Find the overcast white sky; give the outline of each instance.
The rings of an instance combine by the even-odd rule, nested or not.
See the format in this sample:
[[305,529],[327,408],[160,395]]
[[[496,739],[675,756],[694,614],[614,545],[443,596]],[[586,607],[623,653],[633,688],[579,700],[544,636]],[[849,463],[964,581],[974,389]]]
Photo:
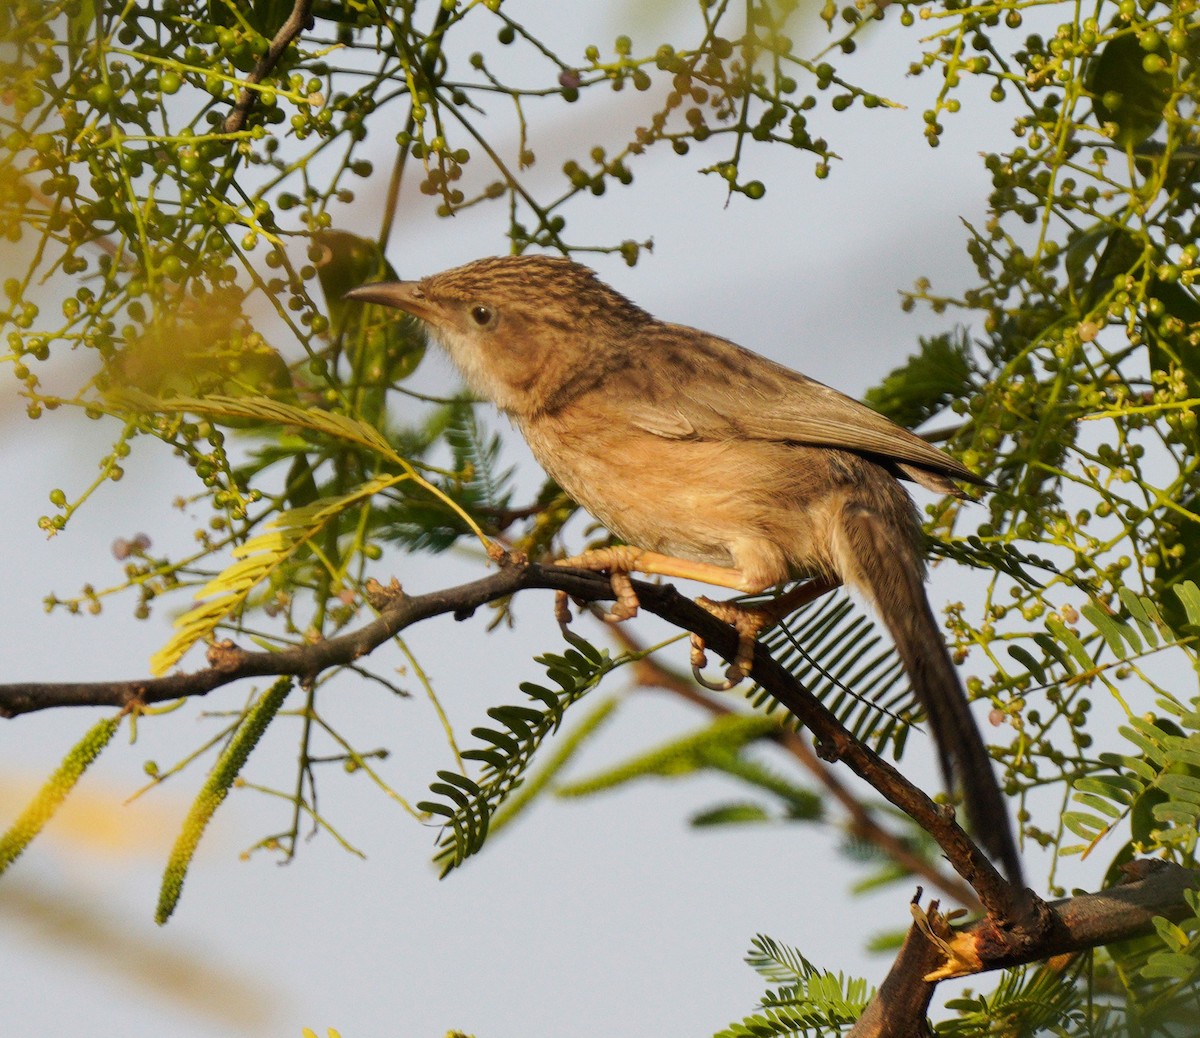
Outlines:
[[[588,802],[546,803],[455,875],[440,883],[429,864],[435,832],[416,825],[359,778],[328,776],[321,806],[368,860],[360,860],[319,836],[285,869],[263,856],[239,861],[240,850],[286,824],[286,804],[247,792],[233,795],[210,830],[174,920],[162,930],[152,920],[162,863],[200,778],[198,773],[124,809],[147,758],[168,764],[215,727],[200,712],[239,707],[249,689],[234,686],[139,727],[139,743],[111,746],[64,815],[0,884],[0,1002],[9,1035],[173,1036],[297,1035],[301,1027],[337,1027],[345,1037],[440,1035],[453,1026],[483,1038],[706,1036],[751,1010],[763,984],[740,958],[758,931],[799,946],[824,968],[880,978],[887,963],[862,951],[870,934],[906,925],[908,888],[852,900],[847,891],[860,874],[835,852],[837,832],[809,827],[689,832],[686,816],[738,791],[716,780],[641,786]],[[921,114],[938,83],[905,78],[918,35],[891,18],[885,31],[865,39],[849,73],[910,107],[814,117],[843,159],[824,182],[812,177],[813,157],[776,148],[748,160],[769,191],[761,202],[725,201],[718,179],[695,173],[702,159],[653,154],[635,166],[636,182],[577,212],[571,237],[578,241],[654,236],[655,252],[632,270],[618,260],[594,262],[604,278],[655,314],[720,333],[853,394],[862,393],[912,350],[919,334],[948,328],[954,317],[901,313],[898,292],[924,273],[949,292],[973,279],[960,216],[980,220],[989,182],[978,151],[998,145],[1006,125],[987,105],[951,121],[942,148],[932,152],[921,135]],[[0,597],[4,681],[138,676],[168,632],[166,612],[141,625],[119,601],[97,620],[43,615],[43,595],[118,581],[111,540],[145,530],[158,544],[182,543],[192,528],[167,506],[192,485],[163,454],[139,445],[122,485],[107,487],[62,537],[47,543],[35,525],[53,485],[76,491],[90,480],[106,444],[96,427],[62,411],[34,424],[6,415],[0,452],[6,593]],[[412,630],[409,642],[427,666],[463,741],[491,705],[518,701],[517,683],[541,676],[531,656],[558,645],[547,594],[529,593],[519,602],[517,631],[484,637],[485,614],[463,625],[442,618]],[[382,768],[405,795],[420,800],[435,770],[451,762],[426,701],[396,702],[374,687],[343,681],[324,706],[362,746],[389,745],[395,752]],[[415,193],[404,205],[389,257],[403,276],[417,276],[505,249],[499,211],[441,221],[425,216]],[[0,723],[0,818],[7,818],[99,714],[64,710]],[[666,695],[640,692],[579,765],[588,771],[704,720]],[[504,10],[530,24],[551,8],[571,12],[548,36],[568,55],[627,28],[634,5],[559,5],[510,0]],[[425,591],[483,575],[478,559],[391,557],[388,562],[408,589]],[[280,722],[251,762],[250,780],[285,787],[294,764],[296,725]],[[551,131],[560,146],[587,140],[605,116],[582,103]],[[343,226],[372,234],[379,201],[366,192]],[[440,357],[422,378],[442,392],[456,383]],[[385,187],[390,140],[379,135],[376,188]],[[904,763],[932,785],[935,771],[914,752]],[[639,49],[672,35],[661,25],[634,41]]]

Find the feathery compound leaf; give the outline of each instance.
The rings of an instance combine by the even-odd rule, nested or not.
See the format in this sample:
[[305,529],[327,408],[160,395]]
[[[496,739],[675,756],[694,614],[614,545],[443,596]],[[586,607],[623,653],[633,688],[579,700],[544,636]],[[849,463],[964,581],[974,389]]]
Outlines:
[[[1080,614],[1090,624],[1112,657],[1111,661],[1106,660],[1095,636],[1085,632],[1081,635],[1053,614],[1045,620],[1045,631],[1034,634],[1031,639],[1042,654],[1040,658],[1025,645],[1009,645],[1006,652],[1040,684],[1051,685],[1065,678],[1096,673],[1116,663],[1129,662],[1171,646],[1191,641],[1195,636],[1172,630],[1154,600],[1125,588],[1118,593],[1123,612],[1116,613],[1107,605],[1090,600],[1081,607]],[[1194,609],[1196,618],[1200,621],[1200,593],[1194,584],[1187,582],[1173,588],[1186,608]]]
[[1022,551],[1011,543],[987,541],[977,535],[969,535],[961,539],[945,541],[935,539],[928,542],[927,548],[931,556],[949,559],[972,568],[1003,572],[1029,587],[1041,586],[1042,580],[1028,573],[1028,569],[1041,570],[1054,575],[1060,575],[1060,570],[1053,562],[1040,556]]
[[777,941],[767,935],[759,934],[752,941],[751,948],[744,957],[744,961],[770,983],[799,984],[820,973],[796,948]]
[[1149,980],[1165,981],[1178,986],[1191,984],[1200,972],[1200,895],[1195,891],[1185,891],[1184,896],[1192,912],[1192,917],[1177,924],[1160,917],[1154,920],[1157,935],[1165,946],[1151,953],[1141,971],[1142,976]]
[[867,404],[906,428],[914,428],[941,411],[952,401],[970,398],[975,391],[975,372],[971,363],[971,345],[964,330],[920,339],[920,350],[887,375],[881,384],[869,390],[864,399]]
[[719,1032],[714,1038],[816,1038],[847,1028],[859,1018],[869,1002],[872,992],[866,980],[820,971],[794,949],[758,934],[745,960],[771,982],[785,984],[777,991],[767,990],[760,1002],[762,1012],[751,1015]]
[[[804,606],[763,639],[770,653],[804,685],[847,727],[855,738],[880,753],[891,741],[893,753],[899,754],[910,718],[917,714],[914,697],[893,646],[843,588]],[[756,706],[768,700],[766,694],[759,691]]]
[[[498,831],[517,817],[570,761],[586,741],[591,738],[613,714],[618,704],[618,699],[610,698],[603,701],[566,735],[547,761],[514,792],[504,802],[502,808],[495,813],[491,825],[492,833]],[[497,752],[491,757],[486,750],[475,751],[475,758],[498,767],[503,767],[503,755]],[[511,753],[519,749],[515,741],[501,735],[497,743],[511,744]],[[500,734],[488,731],[486,738],[493,739]]]
[[216,810],[224,800],[257,743],[282,705],[292,686],[292,678],[284,677],[275,682],[249,709],[217,761],[188,813],[165,867],[155,919],[159,925],[165,924],[176,907],[187,872],[201,837]]
[[98,721],[68,753],[59,767],[50,777],[4,835],[0,837],[0,876],[19,857],[58,809],[87,769],[106,746],[120,726],[122,714]]
[[[1019,967],[1001,974],[994,992],[954,999],[947,1002],[947,1008],[958,1012],[958,1016],[939,1025],[938,1035],[961,1035],[965,1038],[995,1033],[995,1023],[1000,1020],[1005,1021],[1004,1033],[1030,1035],[1045,1033],[1059,1033],[1056,1028],[1082,1003],[1084,992],[1073,980],[1085,960],[1075,960],[1065,975],[1061,966],[1041,965],[1034,967]],[[1043,1028],[1052,1028],[1052,1032],[1043,1032]]]
[[431,785],[431,792],[443,799],[418,803],[418,808],[446,818],[446,831],[434,860],[445,875],[481,849],[490,830],[493,816],[521,783],[541,742],[559,727],[566,710],[597,686],[607,672],[629,660],[628,656],[611,659],[607,651],[598,650],[569,632],[568,639],[575,647],[560,655],[548,654],[535,658],[561,688],[554,690],[527,682],[519,687],[542,708],[519,705],[492,707],[487,714],[504,729],[474,728],[472,734],[489,745],[464,751],[462,757],[483,764],[478,782],[450,772],[438,773],[442,781]]
[[[1172,850],[1186,863],[1194,854],[1200,828],[1200,703],[1199,696],[1189,706],[1161,697],[1158,703],[1161,710],[1177,719],[1136,717],[1118,731],[1137,748],[1137,755],[1103,754],[1100,760],[1110,770],[1091,774],[1076,781],[1073,800],[1084,809],[1064,813],[1064,824],[1092,845],[1128,817],[1131,837],[1145,854],[1158,850]],[[1064,848],[1062,853],[1083,851],[1084,847]]]
[[462,476],[461,489],[463,503],[469,507],[482,508],[498,511],[507,507],[510,497],[507,487],[514,469],[497,472],[496,467],[502,448],[501,438],[496,434],[489,435],[478,420],[477,408],[468,402],[459,402],[452,412],[452,417],[445,433],[445,438],[453,453],[455,470]]
[[197,642],[210,637],[219,624],[240,612],[252,591],[344,511],[365,501],[408,477],[402,475],[375,478],[346,494],[332,498],[323,498],[302,508],[282,513],[270,523],[266,532],[252,538],[232,551],[236,561],[197,592],[195,598],[205,600],[176,619],[174,636],[150,659],[151,672],[158,677],[166,672]]
[[293,405],[265,397],[236,397],[215,395],[202,397],[176,397],[161,399],[133,390],[123,389],[116,395],[120,403],[134,410],[165,413],[189,413],[217,418],[255,419],[266,423],[298,427],[369,449],[396,465],[408,466],[377,429],[367,423],[317,407]]

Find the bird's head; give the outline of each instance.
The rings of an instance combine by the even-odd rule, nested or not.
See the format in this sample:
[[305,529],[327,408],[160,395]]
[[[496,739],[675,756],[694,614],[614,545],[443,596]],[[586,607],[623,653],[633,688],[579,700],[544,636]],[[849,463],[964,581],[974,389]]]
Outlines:
[[597,279],[593,271],[566,258],[532,255],[486,258],[416,281],[381,282],[352,289],[345,298],[397,308],[420,319],[462,372],[472,390],[517,417],[534,414],[559,401],[598,358],[627,343],[633,325],[651,317]]

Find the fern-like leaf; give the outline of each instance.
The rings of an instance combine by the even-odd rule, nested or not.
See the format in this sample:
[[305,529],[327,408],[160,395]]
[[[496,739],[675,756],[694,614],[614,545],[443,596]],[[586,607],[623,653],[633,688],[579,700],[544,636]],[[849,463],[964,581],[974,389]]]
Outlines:
[[763,935],[757,935],[745,960],[770,982],[784,984],[777,990],[767,990],[760,1001],[760,1010],[718,1033],[714,1038],[815,1038],[846,1029],[859,1018],[870,1000],[872,991],[865,980],[819,970],[795,949]]
[[964,330],[920,339],[920,350],[887,375],[882,383],[868,391],[864,402],[906,428],[914,428],[940,412],[952,401],[966,399],[975,394],[978,375],[972,363],[970,341]]
[[194,644],[211,636],[218,625],[241,611],[251,593],[301,548],[312,542],[327,525],[349,508],[354,507],[407,477],[402,475],[376,478],[348,493],[334,498],[324,498],[302,508],[282,513],[264,531],[233,550],[235,561],[194,595],[201,603],[176,618],[174,635],[150,660],[151,673],[161,675],[177,662]]
[[1136,750],[1130,754],[1101,754],[1101,769],[1075,781],[1073,800],[1077,808],[1064,813],[1063,820],[1068,829],[1085,840],[1085,845],[1062,848],[1062,853],[1084,852],[1128,819],[1131,839],[1143,853],[1165,850],[1186,864],[1194,858],[1200,826],[1200,696],[1185,705],[1162,696],[1157,702],[1161,712],[1157,717],[1134,717],[1118,731]]
[[[1054,684],[1070,678],[1101,675],[1105,669],[1138,660],[1169,647],[1182,647],[1194,653],[1196,635],[1193,631],[1172,629],[1155,601],[1125,588],[1119,594],[1121,609],[1116,613],[1108,606],[1092,601],[1085,604],[1079,612],[1093,631],[1080,633],[1052,614],[1045,622],[1045,631],[1032,636],[1033,646],[1042,651],[1039,657],[1029,647],[1017,644],[1008,646],[1008,655],[1021,666],[1021,672],[1012,675],[1011,681],[1018,685],[1026,673],[1041,685]],[[1171,587],[1189,619],[1187,627],[1200,626],[1200,590],[1194,582],[1186,581]],[[1104,649],[1112,656],[1111,663],[1104,660]]]
[[1040,578],[1030,573],[1029,569],[1040,570],[1051,575],[1060,576],[1060,570],[1053,562],[1040,556],[1022,551],[1013,544],[985,540],[977,535],[969,535],[952,541],[930,540],[927,546],[930,555],[947,559],[972,568],[1004,573],[1028,587],[1039,587],[1044,582]]
[[[416,485],[398,487],[387,506],[377,510],[373,517],[375,531],[379,537],[402,545],[411,550],[443,551],[454,545],[460,537],[474,531],[464,518],[469,515],[492,516],[503,514],[508,507],[511,496],[510,486],[513,469],[497,469],[503,443],[498,435],[489,433],[479,421],[476,408],[469,399],[455,401],[438,410],[433,420],[412,445],[422,451],[428,447],[427,434],[433,429],[450,446],[453,458],[452,470],[438,479],[438,495],[435,499]],[[454,501],[454,509],[445,508],[446,501]]]
[[1002,973],[994,991],[986,994],[971,995],[948,1001],[947,1008],[959,1014],[938,1027],[939,1035],[967,1037],[993,1033],[997,1021],[1004,1021],[1004,1033],[1030,1035],[1045,1033],[1062,1033],[1056,1030],[1076,1015],[1084,1000],[1084,992],[1075,980],[1085,962],[1076,959],[1065,971],[1058,965],[1043,964],[1033,967],[1021,967]]
[[511,495],[508,487],[514,469],[496,470],[503,443],[498,435],[487,431],[479,421],[476,407],[463,401],[455,407],[445,437],[453,453],[455,469],[460,478],[458,498],[465,506],[486,509],[497,512],[507,508]]
[[471,733],[487,745],[464,751],[462,757],[483,764],[478,781],[447,771],[439,772],[439,780],[430,789],[439,799],[422,802],[416,806],[444,820],[445,832],[434,860],[445,875],[483,847],[496,811],[520,785],[540,744],[560,727],[566,710],[597,686],[608,672],[627,661],[628,657],[615,658],[568,631],[567,637],[573,647],[560,655],[550,653],[536,658],[558,688],[552,689],[527,681],[519,687],[535,705],[510,705],[491,708],[488,712],[499,728],[477,728]]
[[[917,715],[917,706],[895,649],[867,614],[842,588],[801,608],[764,638],[764,645],[778,661],[837,717],[856,739],[881,752],[889,746],[898,757],[911,719]],[[759,689],[754,703],[774,709],[774,702]]]

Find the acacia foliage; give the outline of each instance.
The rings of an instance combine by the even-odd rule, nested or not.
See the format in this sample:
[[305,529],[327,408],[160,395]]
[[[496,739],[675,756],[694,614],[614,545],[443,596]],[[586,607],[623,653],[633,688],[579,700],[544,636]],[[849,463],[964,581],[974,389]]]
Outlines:
[[[47,598],[48,607],[92,612],[124,594],[138,617],[208,589],[158,662],[167,667],[196,640],[253,634],[270,645],[327,637],[362,620],[386,542],[437,552],[470,537],[505,538],[536,556],[553,547],[572,506],[550,485],[532,502],[515,501],[500,443],[467,400],[429,401],[416,419],[408,382],[424,361],[424,343],[412,323],[339,301],[349,286],[393,274],[386,261],[401,185],[413,182],[438,214],[502,206],[512,250],[614,251],[636,264],[647,242],[576,240],[567,220],[588,198],[635,185],[642,155],[663,150],[721,180],[738,203],[784,189],[755,174],[761,147],[790,148],[818,178],[835,175],[838,112],[891,103],[853,58],[865,33],[903,33],[913,47],[912,73],[930,84],[924,131],[930,146],[953,145],[953,122],[984,103],[1006,106],[1013,132],[983,156],[992,178],[989,219],[967,231],[976,284],[955,298],[918,278],[905,305],[930,306],[968,325],[922,343],[871,399],[881,409],[911,424],[950,410],[957,418],[946,444],[996,485],[984,511],[946,502],[932,516],[940,553],[990,574],[982,598],[953,608],[950,632],[1005,726],[993,734],[1011,793],[1076,783],[1079,811],[1024,821],[1025,839],[1061,848],[1069,828],[1087,844],[1129,820],[1117,861],[1139,850],[1194,861],[1194,687],[1156,664],[1171,656],[1195,673],[1191,584],[1200,572],[1197,405],[1200,401],[1200,139],[1196,120],[1200,47],[1195,0],[1102,0],[1090,6],[1004,2],[823,6],[828,38],[810,55],[802,27],[815,13],[789,0],[679,2],[668,43],[559,44],[500,0],[300,3],[169,0],[146,5],[12,0],[0,7],[0,231],[27,262],[6,272],[0,309],[6,363],[32,420],[61,407],[79,408],[112,435],[90,487],[54,490],[42,528],[59,532],[104,481],[124,478],[133,441],[155,437],[195,473],[195,499],[211,509],[187,557],[156,555],[148,537],[123,543],[124,579],[115,587]],[[565,159],[551,187],[529,175],[543,148],[547,114],[612,91],[630,98],[622,139]],[[377,228],[351,236],[338,219],[365,183],[387,183]],[[296,819],[318,759],[370,771],[369,760],[330,730],[338,754],[303,747]],[[1177,957],[1148,975],[1184,985],[1195,954],[1195,927],[1159,935]],[[1117,703],[1140,758],[1092,718],[1096,700]],[[49,361],[69,350],[86,358],[84,377],[68,383]],[[390,169],[376,169],[366,150],[381,139],[395,140]],[[826,673],[848,657],[849,634],[822,651]],[[901,748],[900,709],[876,720]],[[1125,963],[1102,978],[1133,990]],[[305,694],[314,718],[324,677]],[[591,686],[581,669],[563,693]],[[294,851],[299,822],[277,845]]]

